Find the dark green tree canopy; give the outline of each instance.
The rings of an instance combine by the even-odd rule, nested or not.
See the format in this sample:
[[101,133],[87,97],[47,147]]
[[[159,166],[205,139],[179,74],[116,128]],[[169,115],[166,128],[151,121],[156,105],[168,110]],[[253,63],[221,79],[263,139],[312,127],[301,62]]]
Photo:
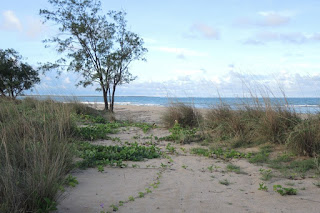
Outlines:
[[31,66],[26,63],[21,62],[22,58],[17,51],[12,49],[8,49],[4,50],[0,49],[0,96],[6,96],[14,98],[18,95],[21,95],[23,91],[27,90],[32,88],[35,84],[40,82],[40,78],[38,76],[38,72],[31,67]]
[[79,72],[84,78],[76,85],[82,85],[85,87],[89,85],[99,85],[96,89],[103,92],[105,107],[113,112],[114,96],[117,85],[128,83],[136,78],[129,72],[129,66],[132,61],[137,60],[144,60],[144,54],[148,51],[143,46],[143,40],[136,34],[127,30],[127,23],[125,19],[125,12],[110,11],[105,15],[102,13],[100,1],[82,0],[48,0],[52,7],[52,11],[46,10],[40,10],[40,15],[44,18],[44,22],[49,21],[58,25],[60,33],[54,37],[45,41],[46,44],[54,44],[58,52],[66,55],[54,63],[44,65],[43,69],[56,69],[61,71],[66,68],[69,71]]

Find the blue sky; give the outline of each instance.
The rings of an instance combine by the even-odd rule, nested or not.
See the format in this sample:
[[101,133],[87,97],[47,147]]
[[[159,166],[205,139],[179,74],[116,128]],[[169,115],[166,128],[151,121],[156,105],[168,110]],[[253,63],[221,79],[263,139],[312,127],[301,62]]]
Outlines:
[[[316,0],[263,0],[259,1],[249,0],[227,0],[223,1],[205,0],[194,1],[188,0],[137,1],[127,0],[102,0],[103,11],[124,9],[127,13],[127,18],[130,30],[140,35],[144,40],[149,51],[146,56],[147,62],[133,62],[130,68],[132,73],[138,77],[136,81],[118,88],[117,95],[178,96],[217,96],[218,92],[223,96],[242,96],[247,94],[248,90],[259,93],[267,87],[277,96],[282,88],[288,96],[297,97],[319,97],[320,81],[320,1]],[[0,49],[13,48],[26,58],[27,62],[35,66],[40,62],[52,61],[59,56],[51,49],[45,49],[42,40],[56,34],[55,26],[47,24],[43,25],[40,20],[39,9],[50,8],[49,4],[44,0],[32,0],[26,1],[12,0],[1,3],[0,13]],[[100,95],[92,88],[83,88],[74,86],[80,77],[72,73],[63,73],[59,79],[55,78],[55,73],[49,73],[42,77],[42,83],[36,86],[34,93],[39,94],[87,95]]]

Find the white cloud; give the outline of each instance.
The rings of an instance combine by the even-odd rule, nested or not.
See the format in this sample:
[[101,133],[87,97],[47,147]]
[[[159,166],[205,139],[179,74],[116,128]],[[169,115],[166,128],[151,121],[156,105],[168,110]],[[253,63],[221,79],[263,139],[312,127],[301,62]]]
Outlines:
[[2,29],[9,30],[15,30],[22,31],[23,29],[22,25],[19,19],[15,14],[13,11],[9,10],[2,12],[3,20],[1,26]]
[[255,45],[259,45],[264,44],[268,42],[279,42],[296,44],[300,44],[308,42],[316,42],[320,41],[320,34],[316,33],[308,34],[300,32],[283,32],[265,31],[261,31],[254,35],[253,37],[245,39],[242,43],[244,44]]
[[40,19],[29,16],[30,17],[26,17],[21,21],[12,10],[7,10],[2,13],[2,20],[0,24],[0,29],[11,31],[16,31],[21,35],[25,37],[33,39],[38,37],[41,33],[43,33],[45,28]]
[[235,24],[236,26],[245,27],[276,27],[283,26],[289,24],[289,23],[294,15],[294,13],[289,11],[263,11],[256,13],[260,16],[254,18],[250,17],[241,17],[235,20]]

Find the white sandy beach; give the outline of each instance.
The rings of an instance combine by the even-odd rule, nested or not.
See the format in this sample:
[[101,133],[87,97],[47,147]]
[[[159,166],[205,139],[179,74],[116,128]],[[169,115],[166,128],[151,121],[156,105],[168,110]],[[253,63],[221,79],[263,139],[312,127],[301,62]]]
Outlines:
[[[171,155],[173,162],[169,162],[166,158],[147,160],[143,162],[134,162],[138,167],[132,169],[132,162],[128,162],[129,168],[115,168],[105,167],[101,174],[96,168],[72,171],[72,175],[77,177],[79,184],[74,188],[68,188],[59,201],[58,212],[82,213],[93,212],[112,212],[110,205],[128,200],[128,196],[135,196],[142,192],[153,183],[159,180],[158,188],[152,188],[152,193],[148,193],[142,198],[136,198],[135,201],[127,202],[120,206],[117,212],[149,213],[154,212],[187,212],[191,213],[200,212],[295,212],[320,212],[320,189],[313,185],[315,180],[309,177],[299,180],[290,180],[275,177],[265,182],[269,189],[268,192],[258,190],[261,176],[259,171],[261,167],[249,163],[244,159],[230,161],[240,167],[244,174],[237,174],[233,172],[227,172],[226,168],[227,162],[217,159],[196,156],[183,152],[180,147],[188,150],[192,147],[200,146],[196,143],[182,145],[174,144],[179,154]],[[155,123],[158,127],[145,134],[139,128],[131,127],[111,136],[119,137],[122,142],[137,142],[141,144],[151,140],[144,137],[149,136],[161,137],[169,134],[168,130],[161,128],[161,115],[165,107],[143,106],[117,105],[115,109],[116,120],[129,120],[137,122]],[[279,184],[285,186],[288,182],[292,183],[299,193],[295,196],[282,196],[272,190],[272,185]],[[94,141],[95,144],[114,145],[120,143],[109,140]],[[157,146],[164,150],[168,142],[157,142]],[[218,182],[226,179],[231,183],[227,186]],[[213,164],[213,172],[206,169]],[[162,168],[161,163],[170,165],[166,168]]]

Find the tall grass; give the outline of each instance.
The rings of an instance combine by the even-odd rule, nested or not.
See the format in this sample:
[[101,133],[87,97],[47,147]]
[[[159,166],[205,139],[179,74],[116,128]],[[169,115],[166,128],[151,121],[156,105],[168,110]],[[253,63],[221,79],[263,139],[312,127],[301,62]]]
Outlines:
[[71,118],[71,114],[75,107],[61,103],[56,103],[52,101],[38,101],[31,99],[26,99],[22,101],[14,101],[6,99],[0,99],[0,205],[0,212],[44,212],[55,206],[53,202],[57,197],[59,188],[63,182],[66,174],[72,168],[73,149],[69,139],[72,134],[74,127]]
[[167,109],[167,110],[164,114],[163,113],[162,120],[166,127],[170,128],[173,127],[176,122],[182,127],[186,128],[186,127],[190,128],[199,127],[200,123],[202,120],[202,116],[198,110],[194,107],[193,106],[182,103],[171,103],[171,104]]
[[[314,156],[320,153],[320,115],[315,115],[309,116],[309,119],[302,119],[300,115],[287,105],[283,105],[288,102],[284,96],[282,104],[273,102],[270,97],[264,97],[263,99],[259,99],[252,95],[248,102],[244,102],[240,105],[234,108],[227,104],[222,102],[218,105],[212,107],[206,111],[201,127],[207,137],[207,141],[216,142],[222,142],[227,145],[232,147],[249,146],[253,144],[269,143],[286,145],[288,149],[300,155],[305,155]],[[168,108],[164,118],[165,123],[170,127],[174,124],[174,120],[182,121],[187,126],[195,121],[194,117],[202,117],[196,115],[194,108],[188,108],[183,104],[176,104]]]

